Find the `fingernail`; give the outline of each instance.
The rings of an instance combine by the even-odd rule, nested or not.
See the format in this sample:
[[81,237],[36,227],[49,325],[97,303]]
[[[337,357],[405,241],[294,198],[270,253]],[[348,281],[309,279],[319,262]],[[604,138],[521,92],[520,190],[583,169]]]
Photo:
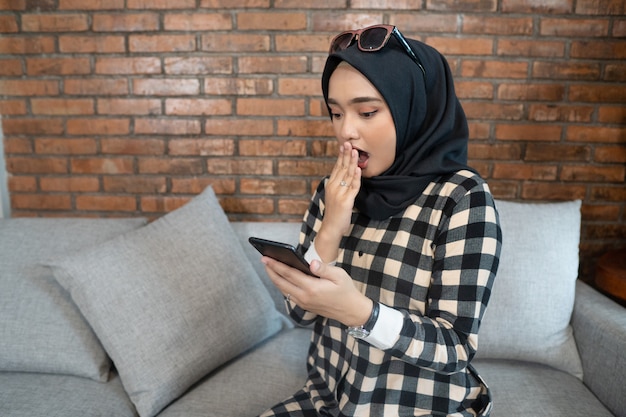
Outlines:
[[317,260],[313,260],[310,265],[311,265],[311,268],[312,272],[316,272],[320,269],[321,265],[321,262]]

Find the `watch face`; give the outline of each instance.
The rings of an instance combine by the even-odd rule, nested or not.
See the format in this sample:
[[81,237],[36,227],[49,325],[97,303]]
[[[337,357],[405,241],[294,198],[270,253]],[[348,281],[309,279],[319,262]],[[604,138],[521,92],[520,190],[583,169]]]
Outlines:
[[360,339],[362,339],[368,336],[369,336],[370,332],[366,330],[362,327],[353,327],[348,329],[348,334],[355,338]]

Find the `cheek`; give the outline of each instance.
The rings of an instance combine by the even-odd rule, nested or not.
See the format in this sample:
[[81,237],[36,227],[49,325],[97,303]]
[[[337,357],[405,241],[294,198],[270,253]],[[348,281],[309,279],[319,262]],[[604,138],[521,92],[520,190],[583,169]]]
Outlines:
[[392,164],[396,157],[397,138],[396,137],[395,126],[391,120],[379,129],[379,138],[385,138],[380,142],[381,146],[381,149],[386,156],[386,160],[388,161],[390,166]]
[[340,137],[339,132],[340,134],[340,124],[336,121],[332,120],[331,123],[332,128],[335,135],[338,140],[340,140],[339,137]]
[[396,145],[396,139],[395,130],[392,124],[391,129],[388,124],[383,124],[370,129],[369,133],[372,139],[376,140],[379,151],[384,151],[385,154],[391,154],[395,159]]
[[333,126],[333,131],[337,140],[341,141],[340,136],[340,129],[338,124],[337,123],[333,123],[332,128]]
[[388,147],[383,148],[381,151],[384,156],[384,160],[383,164],[386,165],[382,168],[385,170],[390,167],[393,163],[395,159],[395,149]]
[[380,167],[383,171],[387,169],[392,165],[395,160],[396,154],[396,141],[394,135],[389,135],[389,131],[386,129],[386,136],[379,136],[386,139],[379,141],[378,151],[381,156],[380,162],[382,166]]

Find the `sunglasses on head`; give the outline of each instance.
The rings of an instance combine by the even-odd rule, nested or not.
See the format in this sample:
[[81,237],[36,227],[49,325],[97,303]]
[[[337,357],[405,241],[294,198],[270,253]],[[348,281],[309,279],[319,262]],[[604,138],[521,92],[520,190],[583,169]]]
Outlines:
[[425,77],[426,75],[424,68],[416,54],[412,49],[406,39],[396,27],[392,25],[374,25],[358,30],[345,31],[339,34],[332,39],[329,52],[330,54],[347,49],[356,39],[357,46],[360,51],[367,52],[374,52],[383,48],[387,43],[392,34],[395,36],[407,53],[418,66]]

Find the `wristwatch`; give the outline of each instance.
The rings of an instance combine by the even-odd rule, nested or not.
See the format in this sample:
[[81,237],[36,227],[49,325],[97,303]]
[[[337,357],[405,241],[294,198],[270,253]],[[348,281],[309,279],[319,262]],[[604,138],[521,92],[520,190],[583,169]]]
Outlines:
[[380,309],[380,304],[374,300],[372,311],[370,317],[364,325],[355,327],[348,327],[348,334],[353,337],[357,339],[363,339],[369,336],[378,318]]

